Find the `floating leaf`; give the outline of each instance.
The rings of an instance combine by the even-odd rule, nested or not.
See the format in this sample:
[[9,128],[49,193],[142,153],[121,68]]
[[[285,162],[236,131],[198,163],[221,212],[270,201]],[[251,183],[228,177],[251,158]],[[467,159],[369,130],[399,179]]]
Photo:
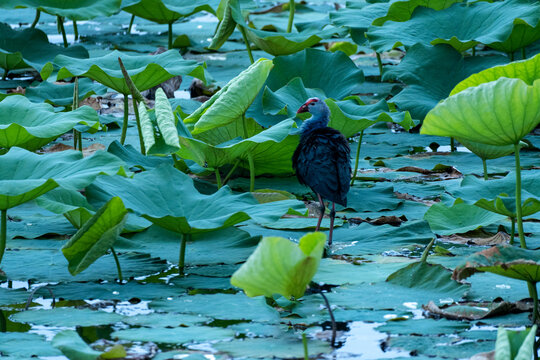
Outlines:
[[195,0],[187,2],[179,0],[123,0],[121,9],[136,16],[142,18],[161,24],[165,24],[172,23],[181,18],[189,16],[201,11],[206,11],[211,13],[215,13],[214,9],[217,5],[217,1],[205,0]]
[[27,7],[34,8],[39,11],[47,13],[55,16],[58,15],[73,20],[89,20],[99,16],[111,16],[118,12],[120,9],[121,0],[79,0],[75,2],[59,0],[5,0],[0,7],[9,8],[16,8]]
[[[25,96],[33,102],[47,102],[54,106],[66,106],[70,108],[73,102],[74,83],[64,83],[66,84],[51,83],[47,81],[43,81],[38,86],[32,87],[27,87],[25,90]],[[107,89],[104,86],[84,77],[83,79],[78,80],[79,92],[79,102],[81,102],[88,97],[95,94],[104,95]]]
[[83,360],[94,360],[98,359],[101,354],[101,352],[94,350],[88,345],[83,341],[76,331],[72,330],[64,330],[55,335],[52,341],[52,345],[57,348],[61,350],[64,355],[68,358],[72,360],[78,359]]
[[65,327],[88,326],[97,326],[117,323],[123,320],[123,316],[119,314],[102,311],[97,311],[84,308],[82,309],[62,307],[60,308],[31,310],[18,312],[9,317],[13,321],[38,325]]
[[242,267],[235,272],[231,278],[231,284],[243,289],[248,296],[252,297],[262,295],[270,297],[274,294],[279,294],[287,298],[298,298],[302,297],[309,283],[317,270],[326,242],[326,236],[321,233],[309,233],[301,238],[298,245],[284,238],[276,237],[266,237],[262,239],[257,248]]
[[0,102],[0,142],[0,148],[10,148],[15,146],[24,148],[33,151],[40,148],[78,125],[85,125],[95,132],[100,128],[99,119],[95,110],[87,106],[80,107],[74,111],[57,113],[51,105],[47,104],[38,104],[32,103],[23,96],[10,96]]
[[107,252],[113,245],[122,230],[127,216],[127,212],[121,199],[117,197],[113,197],[94,214],[61,249],[69,263],[68,268],[72,275],[76,275],[84,270]]

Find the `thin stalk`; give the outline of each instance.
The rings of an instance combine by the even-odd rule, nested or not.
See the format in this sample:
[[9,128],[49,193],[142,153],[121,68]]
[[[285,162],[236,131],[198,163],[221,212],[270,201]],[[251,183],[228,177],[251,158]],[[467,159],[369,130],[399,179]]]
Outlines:
[[0,221],[0,263],[1,263],[5,250],[6,246],[7,234],[7,209],[3,209],[1,210]]
[[535,282],[528,282],[530,291],[533,298],[533,316],[532,321],[533,325],[539,320],[540,320],[539,316],[540,316],[538,304],[539,303],[537,287],[537,283]]
[[250,192],[254,192],[255,180],[255,167],[254,162],[253,155],[250,151],[248,154],[248,158],[250,173]]
[[135,115],[138,132],[139,137],[141,154],[146,155],[146,152],[143,138],[142,129],[140,121],[138,106],[137,101],[133,95],[132,100]]
[[522,49],[521,47],[521,53],[522,59],[526,59],[526,50],[524,46]]
[[426,247],[423,253],[420,261],[424,263],[426,263],[429,252],[434,244],[435,240],[435,238],[434,237]]
[[309,360],[308,346],[307,339],[307,338],[305,334],[306,333],[302,333],[302,339],[304,354],[304,360]]
[[450,139],[450,150],[451,152],[455,152],[456,151],[455,142],[454,138],[452,136]]
[[325,304],[330,316],[332,327],[332,331],[331,346],[335,348],[335,342],[337,330],[336,322],[331,307],[327,298],[322,291],[318,293],[322,296],[322,297],[325,303]]
[[527,248],[526,242],[524,236],[523,224],[522,215],[521,192],[521,175],[520,158],[519,154],[520,148],[519,143],[514,144],[515,152],[515,160],[516,182],[516,195],[515,193],[516,200],[516,212],[517,224],[520,242],[520,246],[525,249]]
[[255,63],[254,62],[254,60],[249,43],[245,29],[241,26],[238,26],[242,35],[248,54],[251,64]]
[[221,176],[218,168],[216,168],[215,170],[216,182],[219,190],[222,186]]
[[134,98],[139,102],[144,100],[140,92],[133,82],[126,69],[120,57],[118,57],[118,59],[119,65],[127,85],[133,97]]
[[476,50],[475,45],[472,49],[472,55],[473,57],[476,56]]
[[34,19],[31,25],[31,28],[35,28],[39,21],[40,17],[41,11],[36,9],[36,14]]
[[225,185],[238,166],[241,160],[237,159],[232,168],[226,176],[224,180],[223,181],[223,185]]
[[123,277],[121,268],[119,260],[117,255],[114,249],[114,247],[111,247],[110,249],[112,253],[116,264],[117,270],[118,275],[120,283],[123,283]]
[[514,61],[514,52],[509,52],[508,55],[510,59],[510,61]]
[[287,29],[287,33],[291,33],[293,24],[295,12],[295,2],[294,0],[290,0],[289,3],[289,15]]
[[380,75],[380,80],[382,83],[382,78],[383,68],[381,56],[379,52],[376,52],[376,55],[378,67]]
[[173,38],[172,31],[172,23],[168,23],[168,49],[172,49],[173,42],[172,41],[172,36]]
[[3,311],[4,310],[0,310],[0,332],[6,332],[7,330],[7,325],[6,316]]
[[74,150],[77,150],[78,140],[78,131],[75,129],[73,129],[73,146]]
[[482,159],[483,167],[483,174],[484,180],[486,180],[487,182],[488,178],[487,163],[486,159]]
[[513,217],[511,219],[511,231],[509,244],[512,245],[514,244],[515,232],[516,219],[517,218]]
[[174,167],[178,169],[179,170],[183,169],[182,163],[178,157],[175,153],[172,153],[171,156],[173,160],[174,164]]
[[[75,77],[74,84],[73,98],[72,107],[72,111],[76,110],[79,106],[79,90],[78,77]],[[75,150],[79,150],[82,151],[82,136],[80,132],[73,128],[74,148]]]
[[179,259],[179,276],[184,277],[185,257],[186,246],[187,242],[191,236],[190,234],[183,234],[182,236],[180,248]]
[[77,136],[78,142],[78,148],[82,153],[83,148],[82,147],[82,133],[80,132],[78,132],[78,138]]
[[76,42],[79,38],[79,36],[77,24],[76,20],[73,20],[74,35],[74,39]]
[[67,38],[65,30],[63,23],[63,19],[62,17],[57,15],[57,24],[60,31],[62,35],[64,45],[67,49],[68,45]]
[[353,186],[354,184],[357,173],[359,162],[359,156],[362,142],[364,133],[364,130],[362,130],[360,136],[358,143],[357,149],[356,151],[355,166],[352,179],[351,180],[351,184],[349,185]]
[[4,80],[7,80],[8,72],[7,68],[6,70],[5,68],[4,73],[2,79],[2,80],[6,81]]
[[131,17],[127,32],[129,35],[131,32],[134,21],[135,17],[135,15],[132,15],[132,17]]
[[122,129],[120,141],[121,144],[124,145],[127,133],[128,121],[129,110],[128,95],[124,93],[124,113]]

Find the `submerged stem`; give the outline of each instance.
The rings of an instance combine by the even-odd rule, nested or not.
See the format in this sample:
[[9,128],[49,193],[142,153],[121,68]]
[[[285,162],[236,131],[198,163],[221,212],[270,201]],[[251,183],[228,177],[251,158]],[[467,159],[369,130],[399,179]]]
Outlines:
[[295,11],[295,2],[294,0],[290,0],[289,3],[289,15],[287,29],[287,33],[289,33],[292,31],[292,27],[294,19]]
[[121,268],[119,260],[117,255],[114,249],[114,247],[111,247],[110,249],[114,258],[116,264],[117,270],[118,275],[120,283],[123,283],[123,277]]
[[243,39],[245,43],[246,49],[248,53],[249,58],[252,65],[254,62],[254,60],[249,43],[245,29],[241,26],[239,25],[238,27],[242,35]]
[[178,263],[180,277],[184,277],[185,258],[186,244],[189,239],[192,236],[189,234],[183,234],[181,240],[180,250],[179,257],[179,265]]
[[128,121],[129,110],[128,95],[124,93],[124,113],[122,129],[120,141],[121,144],[124,145],[127,133]]
[[434,244],[434,243],[436,239],[434,237],[426,247],[422,255],[420,262],[426,263],[429,252]]
[[3,209],[2,208],[0,218],[1,216],[0,223],[0,263],[1,263],[5,250],[6,246],[7,232],[7,209]]
[[335,348],[335,342],[337,330],[336,322],[331,307],[327,298],[322,291],[318,293],[322,296],[322,297],[325,303],[325,304],[330,316],[332,327],[332,331],[331,346]]
[[487,163],[486,159],[482,158],[483,168],[483,174],[484,180],[486,180],[487,182],[488,178]]
[[359,156],[363,138],[364,130],[362,130],[360,136],[358,143],[357,149],[356,151],[355,166],[352,179],[351,180],[351,186],[355,185],[354,184],[357,173],[359,162]]
[[524,237],[524,233],[522,215],[521,192],[521,173],[520,158],[519,153],[520,149],[519,142],[514,145],[515,149],[515,154],[516,188],[516,192],[515,196],[516,200],[516,212],[517,224],[520,242],[520,246],[525,249],[527,248],[526,242]]

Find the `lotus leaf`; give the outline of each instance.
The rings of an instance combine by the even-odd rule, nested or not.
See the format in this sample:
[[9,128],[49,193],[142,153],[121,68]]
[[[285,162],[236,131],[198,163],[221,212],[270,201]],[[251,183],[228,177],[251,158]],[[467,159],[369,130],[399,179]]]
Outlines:
[[505,245],[490,248],[476,253],[467,258],[465,263],[455,268],[452,278],[459,280],[465,279],[477,272],[489,272],[503,276],[535,283],[540,281],[540,263],[537,251],[518,248],[513,246]]
[[4,8],[16,8],[29,7],[52,15],[56,15],[68,18],[72,20],[88,20],[100,16],[110,16],[118,12],[120,9],[121,0],[79,0],[75,2],[71,1],[57,0],[4,0],[0,6]]
[[[390,50],[399,46],[410,47],[417,43],[428,44],[448,44],[454,47],[459,53],[474,47],[480,43],[490,46],[502,46],[505,51],[511,52],[526,46],[540,38],[540,34],[537,29],[540,25],[540,8],[538,4],[526,2],[519,0],[509,0],[509,1],[489,3],[485,2],[479,2],[468,6],[458,3],[439,11],[432,9],[420,7],[415,10],[410,20],[403,22],[386,21],[382,26],[373,26],[366,32],[372,48],[379,52]],[[523,34],[523,29],[516,29],[517,24],[533,24],[528,26],[533,33],[533,36],[526,36],[522,39],[513,39],[512,43],[499,44],[504,42],[516,32]],[[457,24],[455,18],[462,19]]]
[[[59,84],[55,84],[45,81],[34,87],[27,87],[25,91],[25,96],[33,102],[47,102],[54,106],[64,106],[71,107],[73,101],[74,83]],[[79,92],[79,102],[90,96],[95,94],[102,95],[107,91],[106,87],[89,79],[85,78],[78,80]]]
[[[101,352],[94,350],[88,345],[84,341],[75,330],[63,330],[55,335],[52,341],[52,345],[57,348],[61,350],[64,355],[69,359],[91,360],[95,360],[102,355],[106,355]],[[126,354],[124,350],[124,357]]]
[[[282,359],[293,359],[302,358],[305,353],[302,348],[300,339],[292,335],[285,335],[278,338],[248,338],[241,340],[236,340],[229,342],[223,342],[213,345],[218,351],[226,353],[233,357],[244,358],[267,358],[276,357]],[[331,349],[328,343],[318,340],[310,339],[307,351],[310,357],[316,358],[321,354],[329,353]]]
[[263,295],[270,298],[273,294],[279,294],[287,298],[293,298],[297,299],[303,296],[307,286],[316,273],[326,242],[326,236],[321,233],[310,233],[301,238],[298,245],[285,238],[275,237],[267,237],[263,238],[256,249],[244,264],[231,276],[231,284],[243,289],[247,295],[251,297]]
[[383,25],[387,21],[403,22],[409,20],[413,16],[414,10],[420,7],[433,9],[437,11],[443,10],[451,6],[456,3],[460,3],[462,0],[393,0],[388,3],[389,5],[386,16],[383,16],[374,20],[372,25],[379,26]]
[[197,326],[191,326],[187,327],[159,328],[150,328],[142,327],[115,331],[111,335],[122,340],[152,342],[170,344],[183,344],[195,342],[199,343],[211,341],[229,339],[234,337],[235,332],[229,329],[225,329],[217,327]]
[[[446,99],[429,112],[421,129],[422,134],[445,136],[452,136],[464,140],[499,146],[518,144],[520,140],[540,123],[540,80],[536,80],[532,85],[527,85],[524,81],[517,79],[500,78],[498,80],[467,89]],[[519,103],[523,106],[514,106]]]
[[517,78],[522,80],[531,86],[534,82],[534,81],[540,78],[540,54],[537,55],[529,59],[518,61],[503,65],[495,66],[484,70],[470,76],[457,84],[451,92],[450,95],[454,95],[470,87],[474,87],[487,82],[495,81],[501,77],[512,78]]
[[506,329],[502,327],[498,328],[495,350],[495,360],[502,360],[506,359],[517,360],[524,360],[532,358],[535,350],[535,336],[537,328],[537,325],[523,331],[515,331]]
[[186,17],[201,11],[205,11],[215,14],[214,10],[217,6],[217,1],[213,0],[195,0],[187,2],[182,0],[123,0],[121,9],[136,16],[142,18],[161,24],[167,24],[172,23],[183,17]]
[[468,149],[483,160],[494,159],[512,154],[515,150],[513,145],[500,146],[490,145],[458,139],[459,142]]
[[91,326],[113,324],[122,321],[123,317],[119,314],[102,311],[95,311],[88,309],[64,308],[56,308],[48,310],[38,310],[24,311],[16,313],[9,318],[13,321],[24,323],[30,323],[38,325],[69,327],[82,326]]
[[455,84],[473,74],[490,67],[508,61],[503,57],[499,56],[481,57],[469,57],[465,58],[459,53],[447,45],[439,45],[435,46],[416,44],[408,49],[407,54],[397,66],[387,67],[383,74],[383,80],[398,79],[408,86],[389,101],[394,103],[402,110],[408,110],[414,119],[423,120],[427,113],[443,99],[449,96],[450,92]]
[[122,59],[123,64],[138,90],[143,91],[161,83],[177,75],[190,75],[206,81],[204,67],[191,60],[184,60],[177,51],[171,50],[155,55],[129,55],[115,50],[103,56],[83,60],[61,55],[57,56],[54,60],[54,64],[60,67],[57,76],[57,80],[78,76],[88,77],[122,94],[130,94],[130,90],[125,81],[118,62],[118,58]]
[[127,217],[127,211],[124,206],[121,199],[117,197],[113,197],[92,216],[62,248],[62,251],[69,263],[68,269],[72,275],[76,275],[87,268],[110,249],[122,231],[124,223]]
[[47,104],[37,104],[30,102],[27,98],[20,96],[13,96],[5,98],[0,104],[0,148],[22,147],[28,150],[36,150],[47,144],[61,135],[72,129],[77,125],[85,125],[89,127],[91,131],[96,131],[100,128],[99,119],[96,112],[88,106],[84,106],[73,111],[69,112],[56,113],[51,105]]
[[84,196],[80,192],[73,190],[68,190],[61,188],[56,188],[37,198],[36,203],[40,206],[56,214],[63,214],[74,227],[78,229],[91,218],[94,212],[93,207],[89,204]]
[[374,20],[385,16],[388,12],[390,3],[359,4],[357,7],[356,3],[348,2],[347,6],[329,14],[332,24],[340,26],[345,26],[350,28],[351,37],[356,44],[363,45],[367,40],[365,33]]
[[149,170],[163,164],[168,164],[172,165],[174,161],[170,158],[153,156],[147,155],[148,156],[143,155],[138,151],[130,145],[122,146],[118,140],[114,140],[109,146],[107,150],[110,153],[116,156],[125,162],[126,164],[132,171]]
[[53,69],[51,62],[58,55],[68,56],[74,58],[73,61],[78,61],[82,58],[88,58],[88,52],[83,46],[74,46],[66,48],[49,43],[47,36],[43,31],[33,28],[27,28],[19,31],[11,29],[9,25],[4,23],[0,23],[0,66],[6,71],[27,67],[31,67],[39,71],[43,79],[47,79],[50,75]]

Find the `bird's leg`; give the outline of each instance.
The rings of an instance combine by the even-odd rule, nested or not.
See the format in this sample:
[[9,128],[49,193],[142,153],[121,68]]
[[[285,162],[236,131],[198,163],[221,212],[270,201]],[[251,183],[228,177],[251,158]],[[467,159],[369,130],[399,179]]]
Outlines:
[[335,208],[335,204],[336,203],[332,202],[332,209],[330,212],[330,223],[329,236],[328,245],[331,246],[332,244],[333,227],[334,223],[335,215],[336,215]]
[[324,216],[325,211],[325,207],[324,202],[320,194],[317,194],[319,200],[320,206],[319,211],[320,209],[320,213],[317,225],[315,231],[319,231],[322,220],[322,219]]

